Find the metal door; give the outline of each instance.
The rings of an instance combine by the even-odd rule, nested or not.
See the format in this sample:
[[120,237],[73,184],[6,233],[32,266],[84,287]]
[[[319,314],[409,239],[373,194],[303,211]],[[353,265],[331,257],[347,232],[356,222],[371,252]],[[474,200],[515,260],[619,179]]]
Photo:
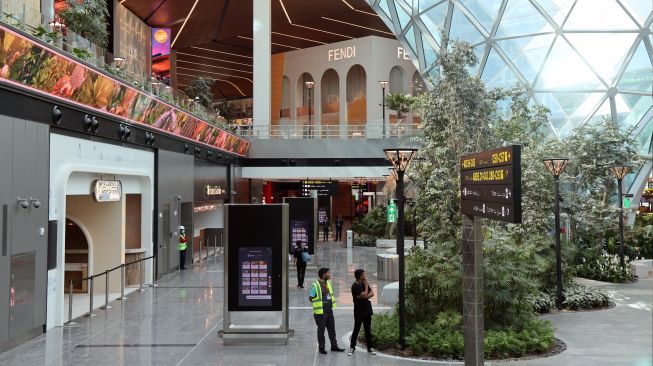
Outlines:
[[162,274],[168,274],[170,266],[169,263],[169,247],[171,231],[170,224],[170,204],[163,204],[163,213],[162,234],[160,239],[159,248],[159,252],[162,256],[161,269],[162,267]]

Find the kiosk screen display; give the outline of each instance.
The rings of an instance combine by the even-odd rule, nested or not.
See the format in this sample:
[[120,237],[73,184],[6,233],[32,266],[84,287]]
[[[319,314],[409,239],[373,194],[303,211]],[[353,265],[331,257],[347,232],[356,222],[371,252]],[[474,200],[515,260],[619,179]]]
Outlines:
[[291,220],[290,224],[291,228],[291,234],[290,253],[292,254],[296,248],[297,241],[302,241],[303,245],[308,245],[308,220]]
[[318,211],[318,220],[319,224],[323,224],[326,221],[327,217],[327,210],[324,208],[319,208]]
[[239,298],[238,305],[247,307],[250,306],[272,306],[272,248],[268,247],[239,247],[239,261],[240,275]]

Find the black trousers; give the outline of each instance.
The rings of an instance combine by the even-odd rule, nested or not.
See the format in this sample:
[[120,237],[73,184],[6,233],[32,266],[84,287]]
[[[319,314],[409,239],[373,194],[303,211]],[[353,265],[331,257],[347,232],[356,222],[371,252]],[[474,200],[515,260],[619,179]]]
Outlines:
[[372,315],[367,315],[365,316],[355,316],[355,323],[353,331],[351,336],[350,347],[355,348],[357,341],[361,325],[363,325],[365,333],[366,344],[368,349],[373,348],[372,341],[371,327],[371,323]]
[[319,348],[325,350],[325,339],[324,332],[326,327],[327,332],[328,331],[331,347],[334,348],[338,346],[336,337],[334,316],[333,312],[330,310],[325,312],[321,315],[313,315],[317,326],[317,335]]
[[323,240],[326,241],[328,240],[329,230],[323,230]]
[[307,263],[302,260],[298,259],[296,263],[297,275],[298,285],[303,287],[304,283],[305,273],[307,267]]
[[186,257],[186,249],[178,251],[180,252],[180,269],[185,269]]
[[336,239],[334,240],[338,241],[341,241],[342,239],[342,228],[336,228]]

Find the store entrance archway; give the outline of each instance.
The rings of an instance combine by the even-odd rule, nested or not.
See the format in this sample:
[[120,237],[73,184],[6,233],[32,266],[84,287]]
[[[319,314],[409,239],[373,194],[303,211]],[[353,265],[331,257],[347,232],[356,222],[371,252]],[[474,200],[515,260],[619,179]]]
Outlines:
[[[87,282],[81,280],[87,277],[92,271],[89,266],[89,259],[91,255],[90,237],[88,231],[77,218],[69,216],[66,218],[65,231],[65,235],[66,249],[64,253],[64,283],[68,285],[73,281],[73,293],[87,293],[88,289]],[[64,293],[69,293],[69,286],[64,286]]]

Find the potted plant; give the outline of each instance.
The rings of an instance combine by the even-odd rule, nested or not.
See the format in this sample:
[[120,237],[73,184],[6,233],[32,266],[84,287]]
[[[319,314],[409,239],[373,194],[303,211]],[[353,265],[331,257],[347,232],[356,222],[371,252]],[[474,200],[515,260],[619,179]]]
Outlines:
[[82,1],[76,0],[66,0],[66,7],[59,13],[59,17],[64,20],[68,29],[78,35],[73,47],[83,50],[91,48],[91,43],[102,48],[106,47],[108,43],[108,18],[109,14],[106,0],[86,0]]
[[211,88],[216,81],[208,77],[201,76],[191,81],[184,91],[189,98],[196,101],[199,104],[207,108],[211,108],[213,101],[213,94]]
[[396,134],[400,129],[403,129],[402,123],[403,121],[403,114],[410,112],[415,102],[414,97],[408,94],[395,93],[397,94],[388,94],[385,99],[386,106],[397,113],[397,121],[394,129]]

